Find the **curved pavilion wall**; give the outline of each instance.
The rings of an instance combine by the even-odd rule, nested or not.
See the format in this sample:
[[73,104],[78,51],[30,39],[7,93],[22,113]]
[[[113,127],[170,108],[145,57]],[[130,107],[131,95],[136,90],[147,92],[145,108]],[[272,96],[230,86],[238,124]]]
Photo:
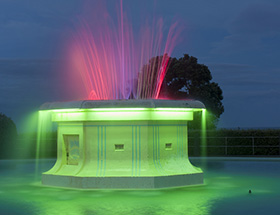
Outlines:
[[58,127],[57,145],[58,149],[57,160],[53,168],[42,174],[42,183],[46,185],[87,189],[146,189],[203,184],[203,174],[201,170],[191,164],[188,158],[188,147],[187,122],[193,120],[193,111],[204,111],[204,105],[198,101],[181,100],[177,101],[167,100],[115,100],[113,101],[84,101],[60,103],[47,103],[41,106],[41,111],[51,111],[52,121],[57,123]]

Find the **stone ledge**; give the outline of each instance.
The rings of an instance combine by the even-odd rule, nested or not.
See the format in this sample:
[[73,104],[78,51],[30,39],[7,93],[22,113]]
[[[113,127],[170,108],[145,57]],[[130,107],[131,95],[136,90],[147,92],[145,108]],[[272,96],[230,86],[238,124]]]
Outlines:
[[176,187],[203,184],[203,173],[197,173],[193,174],[175,175],[166,176],[144,177],[88,177],[68,176],[45,174],[42,175],[42,183],[43,185],[60,187],[64,187],[82,189],[156,189],[172,187]]
[[40,110],[62,109],[75,108],[81,109],[96,108],[205,108],[204,104],[199,101],[195,100],[171,100],[149,99],[129,99],[127,100],[87,100],[67,102],[59,102],[45,103],[41,105]]

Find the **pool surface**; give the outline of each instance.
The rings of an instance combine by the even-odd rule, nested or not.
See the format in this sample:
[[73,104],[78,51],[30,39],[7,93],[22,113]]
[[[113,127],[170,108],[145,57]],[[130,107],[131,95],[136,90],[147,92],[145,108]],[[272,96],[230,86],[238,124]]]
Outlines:
[[204,171],[205,184],[201,186],[185,187],[156,190],[78,190],[47,187],[41,186],[40,180],[41,172],[45,171],[51,168],[56,160],[41,160],[38,169],[40,170],[35,174],[36,164],[35,160],[0,160],[0,214],[11,214],[15,215],[19,214],[58,215],[64,214],[71,215],[86,215],[117,214],[121,215],[128,214],[157,214],[161,215],[166,214],[196,214],[200,215],[209,214],[248,214],[280,214],[280,158],[270,158],[272,159],[261,158],[191,158],[192,163],[201,167]]

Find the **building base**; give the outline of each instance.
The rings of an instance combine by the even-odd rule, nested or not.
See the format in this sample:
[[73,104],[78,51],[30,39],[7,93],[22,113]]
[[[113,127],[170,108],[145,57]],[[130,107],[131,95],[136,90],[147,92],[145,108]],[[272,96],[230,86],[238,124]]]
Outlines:
[[172,187],[176,187],[203,184],[203,173],[196,173],[194,174],[173,175],[167,176],[143,177],[87,177],[71,176],[67,176],[47,174],[42,174],[42,183],[43,185],[60,187],[64,187],[82,189],[156,189]]

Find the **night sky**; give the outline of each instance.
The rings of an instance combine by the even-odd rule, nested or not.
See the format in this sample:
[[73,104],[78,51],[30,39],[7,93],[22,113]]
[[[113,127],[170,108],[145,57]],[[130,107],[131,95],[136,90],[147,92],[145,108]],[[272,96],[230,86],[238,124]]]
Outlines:
[[[163,19],[167,26],[177,19],[184,28],[180,42],[173,51],[173,57],[181,57],[185,53],[197,57],[199,62],[208,66],[213,76],[213,80],[219,84],[223,91],[225,111],[219,123],[219,127],[232,128],[247,128],[280,127],[280,59],[280,0],[238,0],[234,1],[214,0],[200,0],[196,1],[182,0],[159,0],[154,3],[150,0],[124,0],[124,9],[130,17],[134,28],[141,25],[143,18],[148,14],[155,14]],[[93,1],[69,0],[46,1],[42,0],[0,0],[0,111],[13,119],[20,130],[27,116],[38,109],[43,102],[71,100],[74,94],[67,89],[64,78],[68,74],[63,68],[63,53],[65,42],[74,29],[74,24],[79,17],[86,13],[90,14]],[[117,1],[107,0],[109,12],[115,10]]]

